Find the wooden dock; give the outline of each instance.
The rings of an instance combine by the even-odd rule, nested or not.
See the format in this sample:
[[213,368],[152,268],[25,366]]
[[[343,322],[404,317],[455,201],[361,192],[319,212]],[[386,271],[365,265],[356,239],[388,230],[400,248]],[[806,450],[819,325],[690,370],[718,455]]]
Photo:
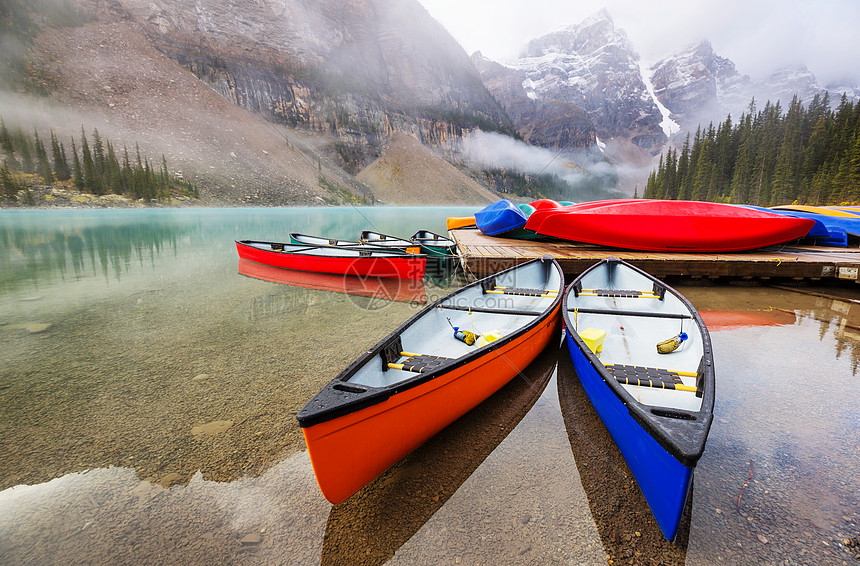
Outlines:
[[518,240],[486,236],[476,229],[458,229],[450,232],[458,247],[458,251],[465,271],[477,277],[483,277],[531,259],[550,254],[560,263],[566,276],[576,276],[586,268],[606,257],[616,257],[632,264],[659,278],[677,276],[697,279],[730,280],[799,280],[818,281],[825,280],[857,282],[860,277],[860,248],[848,248],[805,246],[777,246],[744,252],[722,253],[680,253],[642,252],[608,248],[601,246],[558,241]]

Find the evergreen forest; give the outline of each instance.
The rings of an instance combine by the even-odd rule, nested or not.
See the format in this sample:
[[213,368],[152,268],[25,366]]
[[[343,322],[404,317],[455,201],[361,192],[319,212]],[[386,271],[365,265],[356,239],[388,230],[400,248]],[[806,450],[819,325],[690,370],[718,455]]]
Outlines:
[[712,122],[705,131],[700,126],[691,142],[689,133],[680,150],[671,148],[661,156],[657,169],[650,174],[643,193],[643,198],[681,200],[693,200],[766,206],[794,203],[817,205],[847,204],[860,202],[860,103],[853,103],[843,96],[838,106],[832,108],[827,94],[814,98],[806,107],[795,97],[784,113],[780,103],[767,102],[762,110],[757,110],[754,99],[735,125],[730,116],[715,128]]
[[99,196],[109,194],[121,195],[148,203],[155,201],[167,201],[176,196],[199,198],[199,192],[195,185],[170,172],[163,154],[158,166],[142,155],[137,144],[132,155],[127,148],[117,149],[111,141],[102,138],[96,128],[88,138],[82,126],[80,139],[70,138],[68,147],[51,131],[49,140],[43,140],[35,129],[32,134],[19,128],[10,131],[0,116],[0,150],[2,161],[0,168],[0,187],[3,199],[20,200],[25,204],[33,204],[29,186],[34,183],[48,185],[59,183],[73,187],[81,192]]

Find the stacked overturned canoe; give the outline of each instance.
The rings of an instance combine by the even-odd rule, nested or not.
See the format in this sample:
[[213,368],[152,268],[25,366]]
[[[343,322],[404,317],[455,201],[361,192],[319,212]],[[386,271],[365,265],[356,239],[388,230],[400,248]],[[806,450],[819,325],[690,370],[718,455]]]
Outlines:
[[[565,281],[559,264],[548,255],[473,283],[437,301],[420,311],[362,356],[328,384],[297,414],[319,487],[326,499],[335,504],[342,502],[396,462],[509,382],[559,335],[561,295]],[[469,344],[468,332],[481,333],[483,338]]]
[[599,201],[537,210],[528,217],[524,227],[543,236],[620,248],[648,251],[730,252],[747,250],[774,245],[801,238],[807,235],[816,222],[805,218],[796,218],[734,205],[696,201],[631,199],[612,201]]
[[702,454],[711,424],[714,404],[714,362],[709,334],[701,317],[689,302],[676,291],[644,272],[618,259],[609,258],[587,269],[565,290],[563,316],[568,347],[574,367],[587,395],[627,462],[660,528],[669,541],[675,537],[690,489],[695,466]]

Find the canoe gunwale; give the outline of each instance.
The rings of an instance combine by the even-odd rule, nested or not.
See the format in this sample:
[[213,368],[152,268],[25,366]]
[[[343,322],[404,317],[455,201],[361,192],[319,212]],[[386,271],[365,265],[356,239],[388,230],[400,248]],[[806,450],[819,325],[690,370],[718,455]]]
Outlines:
[[[364,245],[372,246],[382,242],[388,242],[388,244],[377,245],[377,247],[390,248],[402,248],[411,247],[415,245],[412,241],[405,239],[382,233],[368,230],[364,230],[360,234],[359,242]],[[375,235],[381,237],[377,239],[367,239],[371,235]]]
[[[559,292],[545,310],[531,313],[534,317],[514,332],[460,357],[424,373],[417,373],[413,376],[384,387],[347,383],[360,368],[369,363],[374,363],[374,358],[398,342],[402,333],[436,307],[447,308],[443,302],[461,293],[480,285],[483,280],[473,282],[423,308],[353,362],[339,375],[326,384],[320,391],[296,416],[301,428],[307,428],[351,414],[363,409],[383,402],[393,396],[433,380],[478,360],[514,342],[538,327],[549,318],[558,314],[560,310],[564,285],[563,271],[555,259],[548,255],[518,265],[493,275],[514,271],[534,262],[551,262],[548,269],[555,269],[559,275]],[[344,401],[323,409],[308,409],[314,400],[330,394],[342,397],[344,393],[355,393],[359,395],[355,399]],[[521,315],[512,311],[511,315]]]
[[[582,273],[565,289],[562,313],[565,328],[582,354],[607,386],[626,407],[633,419],[646,431],[671,455],[685,466],[694,467],[702,454],[713,418],[715,378],[712,346],[709,334],[703,320],[689,300],[671,287],[640,269],[616,258],[605,258]],[[586,274],[612,262],[620,263],[664,287],[666,292],[671,294],[681,301],[700,330],[703,344],[703,354],[697,386],[703,391],[701,408],[696,411],[647,405],[640,403],[607,371],[603,364],[573,329],[567,297]]]
[[[375,259],[427,258],[426,254],[407,253],[397,248],[366,245],[361,244],[355,245],[320,245],[299,243],[295,244],[254,240],[235,240],[236,243],[262,252],[280,255],[295,255],[305,257],[317,257],[331,259]],[[371,256],[354,256],[350,255],[342,256],[326,253],[315,254],[311,253],[296,253],[311,250],[333,250],[369,252]],[[250,244],[282,245],[297,248],[293,250],[262,249]]]
[[[324,246],[349,247],[354,247],[363,245],[359,241],[336,239],[299,233],[290,233],[289,236],[290,240],[296,242],[297,245]],[[310,238],[308,239],[327,241],[324,245],[302,240]]]
[[[420,230],[411,237],[411,241],[417,244],[425,245],[443,248],[453,247],[457,244],[451,239],[427,230]],[[419,237],[419,234],[426,234],[430,236]]]

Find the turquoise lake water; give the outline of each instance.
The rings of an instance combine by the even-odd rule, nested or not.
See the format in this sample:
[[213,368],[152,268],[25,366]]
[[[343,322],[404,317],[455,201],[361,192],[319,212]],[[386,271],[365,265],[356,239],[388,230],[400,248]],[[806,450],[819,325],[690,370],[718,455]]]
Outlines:
[[550,348],[519,378],[342,504],[333,507],[319,493],[294,415],[323,384],[430,301],[466,283],[464,275],[440,269],[419,282],[389,282],[360,290],[296,273],[274,273],[238,262],[234,239],[286,241],[291,231],[354,240],[363,228],[407,238],[420,228],[444,234],[446,217],[471,214],[470,208],[289,208],[281,209],[181,209],[0,212],[0,564],[655,564],[852,564],[860,548],[860,432],[860,292],[851,287],[824,290],[838,299],[764,287],[676,285],[708,321],[714,346],[717,387],[714,425],[696,473],[686,524],[675,545],[662,540],[630,473],[584,396],[564,348]]

